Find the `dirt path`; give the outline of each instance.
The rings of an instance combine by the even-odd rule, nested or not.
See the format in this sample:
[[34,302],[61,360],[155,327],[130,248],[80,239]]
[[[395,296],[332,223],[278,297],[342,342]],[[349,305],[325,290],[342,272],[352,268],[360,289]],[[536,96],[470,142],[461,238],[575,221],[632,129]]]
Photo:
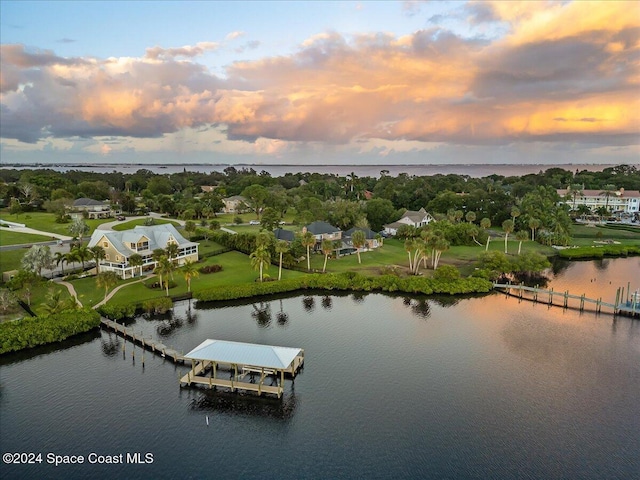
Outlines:
[[75,289],[71,283],[64,281],[63,280],[55,283],[58,283],[61,285],[65,286],[68,290],[71,296],[75,299],[77,304],[82,308],[83,306],[81,302],[79,301],[76,290]]
[[156,276],[155,274],[151,274],[140,279],[136,281],[121,285],[112,290],[106,297],[106,298],[101,301],[92,307],[96,309],[101,306],[108,301],[121,289],[134,284],[139,283],[148,279]]

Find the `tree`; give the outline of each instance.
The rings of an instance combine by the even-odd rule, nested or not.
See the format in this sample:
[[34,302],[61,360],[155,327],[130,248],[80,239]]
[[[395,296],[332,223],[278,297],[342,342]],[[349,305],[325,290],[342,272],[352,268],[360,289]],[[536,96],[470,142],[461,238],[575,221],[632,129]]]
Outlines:
[[404,244],[404,248],[408,255],[409,261],[409,269],[412,273],[413,271],[412,254],[414,247],[414,239],[412,238],[407,238]]
[[326,267],[328,258],[331,254],[333,249],[333,242],[330,240],[326,239],[322,241],[321,246],[322,251],[325,257],[324,261],[323,270],[323,274],[326,270]]
[[359,265],[361,262],[360,253],[360,249],[364,247],[366,241],[364,232],[361,230],[355,230],[352,236],[352,242],[354,247],[356,248],[358,259]]
[[310,271],[310,248],[315,245],[315,236],[310,232],[307,231],[302,234],[301,241],[302,245],[306,248],[307,253],[307,257],[308,271]]
[[261,220],[262,211],[266,205],[266,202],[269,196],[269,191],[263,185],[255,184],[247,187],[243,190],[241,195],[247,200],[248,207],[255,213],[258,220]]
[[262,213],[261,223],[261,227],[265,230],[269,231],[273,231],[278,225],[281,217],[279,213],[275,209],[271,207],[266,207]]
[[119,279],[116,273],[112,271],[106,271],[101,273],[96,276],[96,286],[99,288],[104,288],[105,290],[104,298],[106,301],[108,290],[117,285]]
[[0,290],[0,314],[4,315],[8,313],[16,308],[18,304],[17,299],[13,293],[8,289],[4,288]]
[[69,231],[74,237],[78,237],[81,243],[85,234],[89,232],[89,228],[82,217],[75,217],[69,227]]
[[196,229],[196,224],[191,220],[189,220],[185,222],[184,229],[189,235],[189,237],[190,239],[193,233]]
[[527,231],[525,230],[520,230],[516,232],[516,238],[519,242],[518,251],[518,255],[520,255],[521,251],[522,243],[524,240],[528,240],[529,235]]
[[142,256],[136,253],[134,253],[128,258],[128,262],[130,266],[135,267],[140,267],[140,275],[142,275],[142,267],[144,263],[144,260]]
[[450,244],[445,238],[441,237],[435,241],[434,248],[435,252],[434,257],[434,270],[436,270],[442,253],[450,248]]
[[465,218],[467,221],[467,222],[471,223],[475,222],[476,218],[476,213],[472,211],[470,211],[466,213]]
[[287,242],[283,240],[278,240],[278,241],[275,246],[275,250],[279,255],[279,265],[278,280],[281,280],[282,266],[283,257],[284,253],[288,252],[289,250],[289,246]]
[[508,253],[507,244],[508,239],[508,235],[514,230],[514,224],[513,220],[505,220],[502,224],[503,229],[505,233],[505,254]]
[[535,233],[537,229],[541,226],[541,224],[540,220],[532,216],[529,220],[528,225],[531,230],[531,240],[535,242]]
[[20,213],[22,213],[23,209],[18,199],[14,198],[11,198],[9,208],[9,213],[16,216],[16,219],[19,218]]
[[61,299],[61,291],[51,288],[48,292],[45,298],[45,303],[41,306],[41,310],[44,314],[48,315],[52,315],[64,310],[67,303]]
[[259,274],[260,282],[263,282],[263,271],[268,268],[271,260],[269,250],[263,245],[259,245],[250,255],[251,265],[254,270],[259,270]]
[[582,186],[579,184],[572,184],[569,188],[568,194],[572,199],[573,203],[572,204],[572,211],[576,210],[575,204],[576,204],[577,197],[579,197],[583,195]]
[[162,287],[164,282],[164,286],[166,290],[166,296],[169,297],[169,279],[175,269],[175,266],[166,256],[160,257],[160,259],[154,270],[154,272],[158,274],[160,278],[160,283]]
[[[482,228],[486,231],[491,227],[491,223],[490,219],[485,217],[481,220],[480,224],[481,228]],[[488,248],[490,240],[490,235],[487,231],[487,240],[485,250],[487,252]]]
[[173,242],[166,244],[165,250],[166,256],[172,263],[175,260],[179,254],[179,247],[177,243]]
[[610,213],[608,205],[609,203],[609,199],[613,196],[615,195],[615,186],[611,184],[607,184],[606,186],[605,184],[603,191],[598,195],[601,195],[605,197],[605,209],[606,209],[608,213]]
[[106,253],[103,247],[99,245],[95,245],[89,249],[95,262],[96,268],[96,273],[100,275],[100,261],[105,259],[106,257]]
[[393,204],[390,200],[382,198],[373,198],[366,203],[366,217],[373,231],[382,231],[383,225],[391,222],[397,219],[396,210]]
[[49,246],[37,245],[33,245],[25,254],[21,261],[22,269],[36,273],[40,277],[43,268],[48,268],[54,264],[54,261]]
[[186,282],[188,286],[188,292],[190,292],[191,282],[191,278],[197,278],[199,275],[195,262],[191,260],[187,260],[184,265],[182,271]]
[[62,265],[62,275],[64,275],[64,264],[67,260],[67,255],[62,252],[55,252],[54,256],[54,260],[57,267],[58,266]]
[[80,245],[71,249],[74,251],[77,258],[82,264],[82,270],[84,271],[84,263],[92,258],[92,253],[89,248],[85,245]]

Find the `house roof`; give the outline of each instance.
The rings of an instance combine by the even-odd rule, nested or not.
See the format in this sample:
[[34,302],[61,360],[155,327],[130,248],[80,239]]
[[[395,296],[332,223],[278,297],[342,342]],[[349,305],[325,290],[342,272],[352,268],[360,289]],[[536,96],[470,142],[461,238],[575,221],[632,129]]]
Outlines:
[[76,199],[73,203],[74,208],[75,207],[88,206],[101,206],[108,205],[108,202],[99,201],[97,200],[85,197],[84,197]]
[[295,233],[289,230],[281,229],[282,228],[278,228],[273,231],[273,232],[275,236],[276,240],[284,240],[288,242],[292,242],[295,238]]
[[383,225],[384,228],[391,229],[396,229],[396,230],[402,226],[406,225],[408,224],[404,223],[396,221],[397,222],[391,222],[393,223]]
[[368,228],[353,227],[345,232],[344,231],[345,236],[351,237],[355,231],[360,231],[364,232],[366,240],[367,239],[374,239],[377,234],[377,233]]
[[306,226],[307,231],[308,231],[315,235],[340,232],[341,231],[339,228],[332,225],[326,222],[320,221],[316,221]]
[[149,244],[148,250],[152,251],[158,248],[165,248],[171,236],[178,242],[179,248],[196,245],[196,243],[186,240],[176,229],[172,224],[161,224],[163,225],[143,226],[137,226],[133,229],[122,231],[105,231],[96,229],[93,233],[89,242],[88,246],[92,247],[98,244],[103,237],[106,237],[108,240],[118,252],[127,257],[135,253],[141,253],[130,249],[126,244],[136,243],[145,236],[148,240]]
[[402,217],[403,218],[408,218],[414,222],[417,223],[422,221],[426,216],[430,216],[423,207],[418,211],[416,211],[406,210]]
[[288,368],[296,357],[302,350],[299,348],[294,348],[246,343],[207,339],[183,357],[196,360],[202,360],[233,364],[280,369],[284,369]]
[[[640,197],[640,191],[636,190],[626,190],[622,189],[620,190],[614,190],[611,195],[611,198],[631,198]],[[584,189],[579,191],[580,195],[577,196],[581,197],[600,197],[604,198],[603,190],[598,190]],[[572,189],[558,189],[557,191],[558,195],[562,197],[570,193]]]
[[245,202],[246,200],[246,198],[240,195],[235,195],[223,199],[223,201],[240,201]]

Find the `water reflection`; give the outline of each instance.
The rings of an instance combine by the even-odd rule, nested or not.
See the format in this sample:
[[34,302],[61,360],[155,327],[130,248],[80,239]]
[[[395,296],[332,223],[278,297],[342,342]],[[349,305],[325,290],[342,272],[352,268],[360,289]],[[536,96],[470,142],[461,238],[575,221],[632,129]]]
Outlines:
[[322,308],[326,310],[331,310],[332,306],[332,300],[331,296],[327,295],[324,295],[321,301]]
[[366,293],[362,292],[354,292],[351,296],[352,299],[354,303],[359,304],[360,304],[363,302],[366,295]]
[[157,333],[161,336],[164,337],[170,336],[173,333],[178,329],[183,326],[183,320],[179,317],[175,317],[170,313],[169,317],[162,321],[156,328]]
[[270,325],[272,320],[270,304],[268,303],[260,302],[259,306],[252,304],[253,310],[251,313],[252,318],[256,321],[257,325],[262,328],[266,328]]
[[114,333],[109,332],[107,339],[103,337],[101,339],[101,348],[104,355],[108,357],[112,357],[116,355],[119,351],[120,347],[120,341],[118,336]]
[[314,297],[310,296],[304,296],[302,300],[303,306],[305,310],[306,311],[310,313],[311,312],[315,309],[315,301]]
[[286,420],[291,419],[295,413],[297,403],[295,393],[285,394],[280,399],[273,397],[263,397],[255,395],[212,390],[208,391],[198,392],[198,396],[191,401],[189,406],[192,411],[202,412],[221,413],[235,415],[258,416],[256,417]]
[[280,310],[276,315],[277,322],[279,326],[284,326],[288,323],[289,317],[287,313],[283,311],[283,304],[282,299],[279,300],[280,306]]

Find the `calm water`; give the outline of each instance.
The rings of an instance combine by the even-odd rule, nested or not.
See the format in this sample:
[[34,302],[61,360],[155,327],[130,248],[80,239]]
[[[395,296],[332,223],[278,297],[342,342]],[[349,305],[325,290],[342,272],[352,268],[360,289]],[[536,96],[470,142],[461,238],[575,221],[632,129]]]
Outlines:
[[[93,333],[57,349],[41,349],[22,356],[3,357],[0,373],[1,452],[43,452],[42,465],[0,466],[0,477],[5,478],[298,478],[582,478],[640,478],[640,321],[546,307],[497,294],[464,300],[391,297],[372,294],[336,296],[311,295],[216,307],[177,305],[172,319],[137,319],[134,326],[185,352],[208,338],[303,347],[307,364],[281,401],[178,387],[178,377],[187,369],[146,353],[143,369],[139,347],[132,359],[133,346],[106,332]],[[611,301],[618,285],[631,279],[640,288],[640,258],[569,264],[551,283],[554,288],[589,294],[590,287]],[[153,453],[153,464],[55,466],[46,464],[46,453],[87,456],[90,452],[106,455]]]
[[[396,176],[402,173],[418,176],[427,176],[439,174],[446,174],[468,175],[475,178],[480,178],[494,174],[498,174],[506,176],[518,176],[528,174],[534,174],[552,168],[560,168],[571,171],[579,170],[600,171],[614,165],[600,164],[564,164],[560,165],[546,164],[475,164],[457,165],[453,164],[391,165],[291,165],[250,164],[233,166],[239,170],[244,168],[253,169],[257,172],[266,171],[275,177],[283,176],[287,173],[307,172],[311,173],[334,174],[345,176],[354,173],[358,176],[379,177],[382,170],[387,170],[389,175]],[[99,173],[109,173],[116,171],[131,175],[141,169],[146,169],[159,174],[168,174],[186,171],[207,173],[216,172],[222,172],[230,165],[204,164],[181,164],[169,165],[147,164],[66,164],[64,165],[48,165],[30,166],[26,165],[21,167],[5,166],[0,168],[49,168],[62,172],[72,170],[88,171]]]

